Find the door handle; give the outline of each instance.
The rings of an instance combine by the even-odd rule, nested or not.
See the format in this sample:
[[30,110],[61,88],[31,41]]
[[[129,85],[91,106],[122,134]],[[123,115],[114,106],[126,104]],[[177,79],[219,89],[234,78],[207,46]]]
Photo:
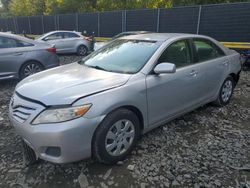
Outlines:
[[18,53],[14,53],[14,56],[19,56],[24,54],[20,52]]
[[224,66],[228,66],[230,64],[228,63],[230,62],[226,61],[222,63]]
[[196,77],[198,73],[197,71],[193,70],[190,72],[190,76]]

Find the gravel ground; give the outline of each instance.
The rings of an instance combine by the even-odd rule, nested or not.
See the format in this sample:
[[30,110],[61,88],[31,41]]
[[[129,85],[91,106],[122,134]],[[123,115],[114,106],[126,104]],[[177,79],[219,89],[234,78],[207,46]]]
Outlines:
[[[77,162],[70,164],[58,165],[42,161],[30,167],[23,166],[22,159],[22,152],[19,135],[18,137],[8,121],[8,104],[17,81],[0,81],[0,188],[6,188],[10,187],[19,188],[29,188],[33,187],[37,188],[96,187],[142,187],[204,187],[235,187],[250,188],[250,72],[243,72],[239,83],[230,104],[223,108],[219,108],[208,105],[202,107],[182,117],[156,129],[143,136],[132,153],[126,161],[119,162],[117,165],[111,166],[99,164],[91,160]],[[61,62],[64,63],[75,61],[80,58],[73,56],[61,56]]]

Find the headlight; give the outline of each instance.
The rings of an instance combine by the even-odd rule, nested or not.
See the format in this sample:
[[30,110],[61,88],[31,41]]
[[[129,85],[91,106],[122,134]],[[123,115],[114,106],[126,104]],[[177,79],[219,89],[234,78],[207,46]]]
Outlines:
[[82,116],[90,109],[91,105],[92,104],[88,104],[86,105],[73,107],[63,108],[58,108],[48,109],[39,114],[37,118],[31,123],[35,125],[37,124],[52,123],[57,123],[67,121],[78,118]]

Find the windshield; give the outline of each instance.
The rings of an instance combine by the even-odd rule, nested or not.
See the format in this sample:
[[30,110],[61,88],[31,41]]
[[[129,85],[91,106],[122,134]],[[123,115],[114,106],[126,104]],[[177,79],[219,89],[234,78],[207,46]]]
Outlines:
[[122,39],[117,39],[104,47],[91,54],[78,63],[94,68],[112,72],[123,73],[127,73],[132,74],[138,72],[146,63],[160,45],[161,43],[153,41],[132,40]]

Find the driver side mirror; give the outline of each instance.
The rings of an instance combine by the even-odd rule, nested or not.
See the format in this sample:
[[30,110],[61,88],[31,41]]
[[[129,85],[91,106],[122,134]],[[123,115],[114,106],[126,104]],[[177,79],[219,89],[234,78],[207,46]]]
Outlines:
[[161,63],[157,65],[154,69],[154,73],[159,74],[175,73],[176,71],[176,65],[171,63]]

